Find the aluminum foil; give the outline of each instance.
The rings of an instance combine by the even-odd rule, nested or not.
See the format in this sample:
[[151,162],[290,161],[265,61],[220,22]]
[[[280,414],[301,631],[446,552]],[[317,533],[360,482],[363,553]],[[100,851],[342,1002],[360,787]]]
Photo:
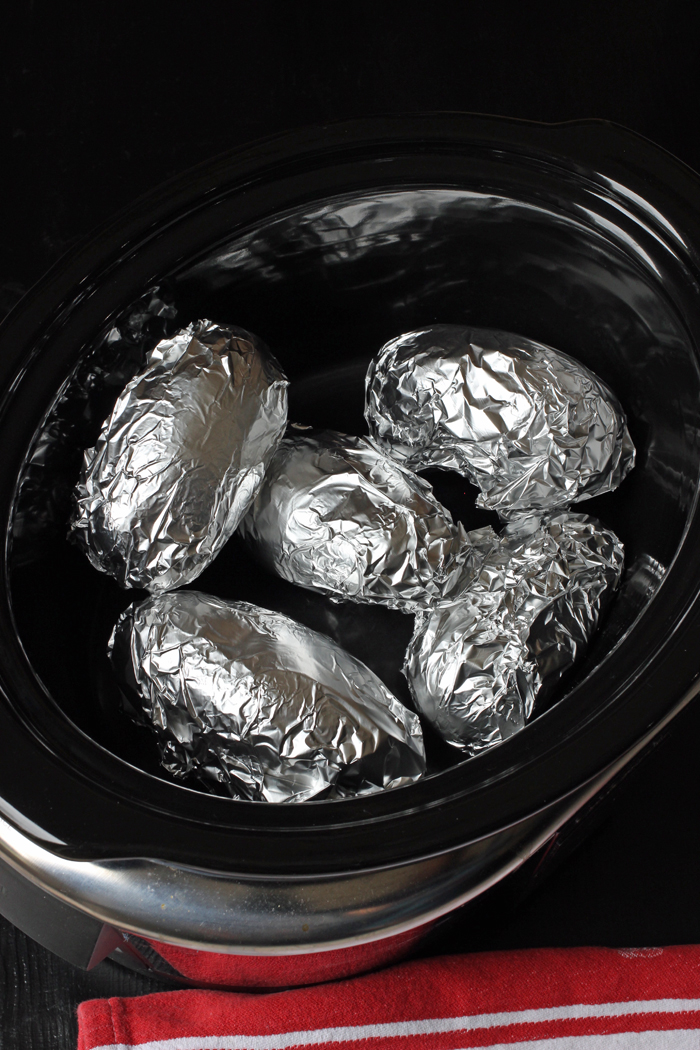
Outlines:
[[416,617],[415,631],[407,651],[404,671],[418,708],[448,742],[472,755],[498,744],[522,729],[532,714],[536,698],[542,689],[549,693],[566,670],[580,657],[596,628],[601,612],[618,585],[623,565],[623,546],[613,533],[588,516],[567,512],[547,517],[532,514],[510,524],[501,535],[501,542],[485,557],[479,576],[460,600]]
[[163,766],[178,779],[194,778],[207,787],[227,791],[232,797],[256,801],[290,802],[364,795],[414,782],[425,772],[425,754],[419,718],[401,704],[371,670],[328,638],[282,615],[242,602],[228,602],[191,590],[156,596],[129,607],[117,623],[110,642],[111,656],[119,676],[132,680],[142,700],[142,718],[155,730]]
[[393,456],[415,471],[430,467],[457,470],[481,489],[476,505],[497,511],[505,521],[532,509],[553,510],[615,489],[634,465],[635,453],[621,405],[606,384],[580,363],[550,347],[511,333],[449,325],[436,325],[399,336],[386,344],[369,366],[366,383],[366,416],[372,436]]
[[435,498],[431,486],[378,449],[367,439],[329,431],[284,439],[272,460],[263,485],[240,529],[264,564],[289,581],[340,599],[379,604],[411,612],[460,591],[471,581],[487,549],[497,540],[490,528],[467,534]]
[[286,427],[288,382],[262,341],[245,330],[202,320],[159,342],[149,354],[146,368],[129,381],[103,425],[95,446],[85,451],[82,473],[76,489],[71,535],[97,569],[113,575],[122,587],[145,588],[156,594],[196,579],[234,532],[260,486],[267,465]]

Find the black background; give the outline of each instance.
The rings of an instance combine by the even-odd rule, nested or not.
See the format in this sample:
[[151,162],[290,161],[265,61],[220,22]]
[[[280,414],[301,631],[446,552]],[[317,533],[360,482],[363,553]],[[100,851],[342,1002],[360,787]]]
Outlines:
[[[497,114],[548,122],[594,117],[617,121],[650,138],[700,171],[700,4],[666,0],[579,4],[475,2],[318,2],[250,0],[244,3],[40,4],[23,0],[5,8],[1,57],[0,315],[66,250],[121,207],[172,174],[240,143],[297,126],[373,114],[448,109]],[[504,913],[484,927],[464,918],[437,946],[444,951],[582,944],[641,946],[700,942],[700,703],[678,718],[674,731],[633,777],[605,824],[514,914]],[[79,974],[1,921],[0,934],[0,1048],[74,1048],[76,1039],[75,1004],[86,997],[154,991],[156,985],[104,963],[91,974]]]

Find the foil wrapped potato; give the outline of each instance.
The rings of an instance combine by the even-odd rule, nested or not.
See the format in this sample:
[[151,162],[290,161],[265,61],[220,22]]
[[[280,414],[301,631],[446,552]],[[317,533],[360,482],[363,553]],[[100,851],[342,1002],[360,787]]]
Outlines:
[[339,599],[378,604],[410,612],[460,592],[478,570],[484,552],[496,539],[490,528],[467,534],[435,497],[429,484],[385,455],[367,439],[328,431],[319,434],[285,438],[271,461],[264,483],[241,526],[241,533],[264,564],[288,581]]
[[110,642],[110,653],[118,678],[130,685],[140,699],[140,719],[155,731],[164,768],[177,778],[228,792],[233,798],[272,802],[300,802],[316,798],[335,799],[367,794],[412,783],[425,772],[425,754],[419,718],[396,699],[373,672],[330,639],[278,613],[243,602],[229,602],[190,590],[159,595],[130,606],[119,619]]
[[70,534],[96,568],[115,577],[122,587],[162,592],[192,581],[209,564],[236,529],[261,484],[268,463],[284,432],[287,416],[287,380],[261,340],[243,329],[202,320],[159,342],[149,354],[146,367],[127,384],[102,427],[95,446],[86,450],[77,488]]
[[598,624],[601,613],[619,583],[624,557],[622,546],[614,533],[586,515],[565,512],[551,516],[531,515],[509,525],[484,560],[480,574],[460,600],[416,616],[415,631],[406,654],[404,672],[417,707],[449,743],[472,755],[499,743],[521,730],[532,714],[537,694],[544,688],[549,690],[583,653]]
[[532,509],[552,511],[616,488],[634,465],[635,451],[620,403],[606,384],[582,364],[552,348],[513,333],[448,325],[436,325],[401,335],[387,343],[371,363],[366,378],[366,416],[372,436],[386,452],[415,471],[431,467],[457,470],[480,488],[477,506],[496,511],[506,521]]

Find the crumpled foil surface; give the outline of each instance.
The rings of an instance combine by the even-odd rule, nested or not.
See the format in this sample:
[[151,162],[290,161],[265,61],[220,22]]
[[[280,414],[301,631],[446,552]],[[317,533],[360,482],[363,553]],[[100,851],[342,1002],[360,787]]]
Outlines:
[[539,690],[549,691],[581,655],[598,624],[600,614],[619,582],[624,560],[623,547],[614,533],[589,516],[569,512],[551,516],[529,515],[504,528],[500,542],[485,558],[479,576],[460,600],[417,616],[414,635],[407,650],[404,672],[418,708],[448,742],[472,755],[498,744],[522,729],[531,715]]
[[436,325],[399,336],[386,344],[369,366],[366,383],[366,416],[372,435],[388,453],[416,471],[431,467],[457,470],[480,488],[477,506],[497,511],[505,521],[531,509],[554,510],[615,489],[634,465],[635,453],[621,405],[607,385],[579,362],[547,346],[511,333],[449,325]]
[[399,702],[372,671],[328,638],[284,616],[243,602],[227,602],[192,590],[155,596],[128,608],[117,623],[109,646],[118,675],[131,679],[141,697],[143,719],[155,729],[163,766],[178,779],[194,777],[209,788],[220,786],[234,798],[273,802],[300,802],[314,798],[335,799],[371,793],[412,783],[425,772],[424,746],[419,718]]
[[243,329],[202,320],[159,342],[148,356],[147,367],[128,382],[103,425],[95,446],[86,450],[81,477],[77,486],[71,535],[97,569],[110,574],[125,588],[145,588],[157,594],[194,580],[211,561],[234,532],[260,486],[267,465],[286,427],[288,382],[263,342]]
[[327,431],[314,435],[285,438],[273,458],[258,495],[240,530],[264,564],[288,581],[339,599],[378,604],[408,612],[426,607],[465,588],[478,570],[484,553],[497,539],[490,527],[469,534],[435,498],[430,484],[389,458],[366,438]]

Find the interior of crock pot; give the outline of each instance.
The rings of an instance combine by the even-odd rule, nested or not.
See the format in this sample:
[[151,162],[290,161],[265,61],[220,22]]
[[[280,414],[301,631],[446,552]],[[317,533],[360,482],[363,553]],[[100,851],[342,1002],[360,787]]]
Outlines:
[[[299,206],[218,243],[155,282],[178,311],[171,329],[203,317],[248,328],[266,340],[290,379],[290,421],[364,435],[364,377],[370,359],[391,336],[436,322],[498,328],[544,342],[584,362],[612,387],[626,410],[638,464],[618,491],[577,505],[615,530],[625,545],[626,569],[622,586],[583,662],[562,683],[552,702],[562,701],[613,650],[651,599],[680,545],[695,492],[700,456],[697,439],[700,378],[692,344],[659,275],[636,248],[597,223],[527,200],[451,188],[407,188],[367,191]],[[92,443],[121,386],[143,359],[97,330],[34,439],[17,491],[11,564],[12,605],[20,639],[47,690],[79,729],[120,758],[163,778],[151,733],[126,717],[106,655],[107,640],[118,615],[139,593],[121,591],[113,580],[96,572],[65,538],[72,489],[78,476],[82,449]],[[330,636],[370,666],[405,703],[411,701],[400,669],[413,618],[378,607],[334,602],[268,575],[235,537],[191,587],[228,599],[242,599],[281,611]],[[475,508],[476,489],[453,472],[428,473],[438,496],[467,529],[498,522],[495,516]],[[426,729],[430,774],[456,764],[463,758]],[[133,303],[123,303],[122,318],[133,310]]]

